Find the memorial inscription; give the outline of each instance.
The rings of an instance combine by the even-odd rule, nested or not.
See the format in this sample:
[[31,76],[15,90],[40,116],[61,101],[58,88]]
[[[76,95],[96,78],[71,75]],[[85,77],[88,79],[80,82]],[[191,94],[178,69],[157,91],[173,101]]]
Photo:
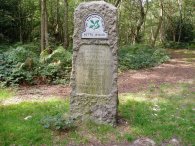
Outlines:
[[108,45],[82,45],[80,49],[78,55],[78,57],[76,61],[76,73],[77,71],[76,78],[76,89],[77,93],[95,94],[100,95],[109,95],[111,91],[111,87],[110,84],[112,84],[112,70],[113,65],[112,54]]

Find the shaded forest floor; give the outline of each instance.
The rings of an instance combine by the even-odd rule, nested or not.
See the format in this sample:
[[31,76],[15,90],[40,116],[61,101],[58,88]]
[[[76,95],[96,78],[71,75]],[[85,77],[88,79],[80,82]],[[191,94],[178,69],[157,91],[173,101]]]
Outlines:
[[[133,93],[142,92],[151,88],[157,88],[164,84],[169,84],[186,83],[191,84],[190,89],[195,93],[195,51],[181,50],[169,50],[170,55],[171,57],[170,61],[153,68],[140,70],[131,70],[119,73],[118,83],[119,93]],[[7,99],[2,103],[6,105],[9,104],[13,104],[20,103],[24,101],[46,101],[55,98],[62,99],[70,95],[71,88],[67,85],[36,85],[38,86],[23,87],[19,87],[16,92],[16,95],[12,98]]]

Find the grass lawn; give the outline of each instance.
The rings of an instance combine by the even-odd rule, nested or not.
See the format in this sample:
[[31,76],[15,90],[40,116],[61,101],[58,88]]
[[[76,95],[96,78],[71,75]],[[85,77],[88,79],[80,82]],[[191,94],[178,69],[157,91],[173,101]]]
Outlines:
[[12,97],[14,94],[13,90],[10,89],[0,88],[0,102],[5,99]]
[[[190,90],[190,84],[179,84],[175,85],[171,84],[164,84],[159,87],[151,86],[147,91],[139,93],[133,93],[121,94],[120,97],[119,113],[120,117],[124,122],[124,124],[113,127],[104,125],[100,125],[90,122],[84,124],[68,132],[58,132],[43,128],[40,122],[43,117],[49,115],[55,115],[59,113],[67,113],[69,109],[69,105],[68,100],[64,101],[58,100],[52,100],[48,102],[36,103],[23,103],[16,105],[12,105],[6,106],[0,105],[0,145],[5,146],[13,144],[20,145],[18,144],[27,145],[43,145],[41,144],[49,145],[82,144],[94,143],[98,144],[115,143],[121,143],[133,140],[140,137],[147,137],[152,139],[159,144],[168,141],[172,138],[176,138],[180,140],[183,145],[191,145],[195,144],[195,92]],[[9,95],[9,90],[1,89],[0,94],[2,99]],[[32,118],[25,120],[26,116],[32,116]]]

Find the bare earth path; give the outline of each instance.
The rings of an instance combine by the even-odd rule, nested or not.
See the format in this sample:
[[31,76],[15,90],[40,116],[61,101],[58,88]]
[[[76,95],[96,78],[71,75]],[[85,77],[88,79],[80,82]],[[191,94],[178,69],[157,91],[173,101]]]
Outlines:
[[[168,83],[174,84],[179,83],[187,83],[192,84],[192,88],[193,87],[195,87],[195,51],[192,51],[191,54],[187,54],[184,50],[180,51],[170,51],[171,56],[171,60],[168,62],[156,67],[150,69],[135,71],[130,70],[130,71],[125,72],[120,75],[118,83],[119,87],[119,91],[120,93],[133,92],[138,92],[147,89],[150,85],[154,85],[157,86],[161,84]],[[195,90],[194,88],[192,89]]]
[[[150,85],[154,85],[157,86],[166,83],[170,83],[174,84],[181,83],[187,83],[191,84],[191,90],[195,92],[195,51],[189,51],[182,50],[178,51],[170,51],[171,57],[170,61],[159,66],[150,69],[140,70],[136,71],[132,70],[122,73],[119,74],[118,85],[119,89],[119,93],[135,92],[139,92],[147,89]],[[41,86],[25,87],[20,87],[17,92],[16,96],[12,98],[8,99],[3,102],[4,105],[9,104],[19,103],[23,101],[44,101],[48,100],[52,98],[60,98],[62,99],[70,95],[70,90],[71,90],[69,86],[61,85],[54,85],[50,86],[46,85],[39,85]]]

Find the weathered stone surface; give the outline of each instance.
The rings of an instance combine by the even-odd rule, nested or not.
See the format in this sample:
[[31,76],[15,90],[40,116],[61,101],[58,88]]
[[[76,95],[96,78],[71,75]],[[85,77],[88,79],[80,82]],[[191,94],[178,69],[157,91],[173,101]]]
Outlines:
[[[103,1],[95,1],[93,2],[81,3],[75,11],[74,18],[74,24],[75,24],[73,40],[73,59],[71,81],[72,90],[71,94],[70,103],[70,111],[71,115],[75,118],[81,118],[82,120],[89,119],[94,121],[98,123],[103,123],[115,125],[116,121],[118,100],[117,77],[118,59],[117,53],[118,47],[117,16],[117,10],[114,6]],[[94,17],[94,21],[92,26],[88,26],[88,29],[86,30],[87,25],[89,25],[90,21],[90,16]],[[103,19],[96,20],[95,17],[99,18],[101,17]],[[87,36],[89,31],[90,32],[94,33]],[[101,28],[102,33],[97,31]],[[102,38],[101,34],[105,35]],[[102,22],[98,24],[99,20]]]
[[82,45],[78,51],[78,55],[76,61],[76,92],[79,93],[93,94],[102,95],[107,95],[111,92],[112,78],[113,62],[112,53],[108,45]]
[[163,143],[162,146],[182,146],[182,145],[178,139],[174,138],[173,138],[167,142]]
[[148,138],[139,138],[141,139],[137,139],[137,140],[133,142],[132,146],[156,146],[156,143],[152,140]]

